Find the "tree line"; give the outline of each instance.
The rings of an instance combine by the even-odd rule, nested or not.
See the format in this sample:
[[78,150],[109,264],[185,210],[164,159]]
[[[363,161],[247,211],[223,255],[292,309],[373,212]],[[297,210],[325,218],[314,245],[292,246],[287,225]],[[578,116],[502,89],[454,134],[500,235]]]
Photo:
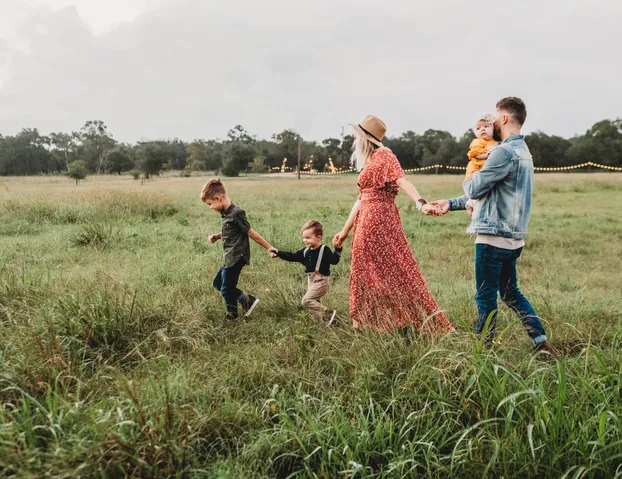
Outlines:
[[[179,171],[186,176],[198,171],[213,171],[226,176],[237,176],[243,172],[267,172],[284,166],[296,169],[298,153],[298,134],[292,130],[286,130],[274,135],[269,140],[259,139],[239,125],[229,131],[226,138],[221,140],[196,139],[188,143],[178,139],[127,144],[116,141],[103,121],[88,121],[80,130],[70,133],[52,133],[44,136],[36,129],[27,128],[13,136],[0,136],[0,175],[68,174],[77,181],[88,174],[114,173],[119,175],[129,172],[137,178],[141,175],[147,178],[167,170]],[[526,138],[536,165],[542,167],[560,167],[589,162],[622,168],[622,119],[599,121],[583,134],[569,139],[540,132],[530,133]],[[466,154],[474,135],[470,129],[458,138],[446,131],[429,129],[422,134],[408,131],[398,136],[385,138],[384,144],[396,154],[404,169],[433,165],[466,166]],[[328,138],[319,143],[314,141],[301,141],[301,152],[305,168],[324,172],[331,161],[336,168],[348,168],[353,137],[348,135],[342,138]]]

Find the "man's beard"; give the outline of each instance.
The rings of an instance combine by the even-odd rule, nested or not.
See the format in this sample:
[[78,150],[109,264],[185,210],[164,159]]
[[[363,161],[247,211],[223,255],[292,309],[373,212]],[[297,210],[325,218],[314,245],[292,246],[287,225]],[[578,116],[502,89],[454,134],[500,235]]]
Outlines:
[[502,141],[500,128],[498,127],[496,123],[494,124],[493,125],[493,138],[494,140],[499,142]]

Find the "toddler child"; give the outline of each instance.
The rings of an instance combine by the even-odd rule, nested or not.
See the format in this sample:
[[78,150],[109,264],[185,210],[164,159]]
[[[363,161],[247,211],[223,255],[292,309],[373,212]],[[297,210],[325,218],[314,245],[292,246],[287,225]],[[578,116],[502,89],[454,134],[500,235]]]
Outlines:
[[[494,120],[493,115],[487,114],[481,116],[476,122],[473,130],[477,138],[471,142],[468,154],[469,162],[466,172],[466,179],[470,180],[473,174],[481,169],[484,165],[486,160],[493,149],[497,147],[497,142],[493,140],[494,130],[493,124]],[[480,204],[478,200],[469,199],[466,204],[468,212],[472,215]]]
[[328,292],[329,286],[330,265],[339,264],[342,248],[335,248],[334,252],[328,247],[321,244],[323,235],[323,228],[321,223],[315,220],[310,220],[302,227],[301,234],[305,247],[295,252],[288,252],[271,249],[272,253],[286,261],[303,263],[308,277],[308,289],[302,300],[302,304],[309,310],[312,318],[318,321],[326,320],[328,325],[332,325],[336,318],[336,310],[329,310],[318,301]]
[[212,244],[222,238],[224,251],[222,265],[213,280],[213,285],[222,295],[226,304],[227,312],[227,318],[232,321],[238,321],[238,301],[241,305],[247,318],[259,303],[259,299],[238,289],[237,285],[243,267],[250,264],[250,252],[249,237],[268,251],[274,248],[251,227],[243,210],[231,202],[227,195],[225,187],[218,177],[208,181],[204,186],[201,192],[201,200],[208,205],[211,210],[220,213],[222,225],[220,233],[209,235],[208,240]]

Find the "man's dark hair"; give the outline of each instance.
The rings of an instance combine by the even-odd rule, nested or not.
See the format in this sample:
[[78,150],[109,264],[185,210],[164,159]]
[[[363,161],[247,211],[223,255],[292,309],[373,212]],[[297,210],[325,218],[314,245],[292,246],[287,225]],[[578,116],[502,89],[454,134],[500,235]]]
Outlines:
[[525,104],[520,98],[514,97],[506,97],[497,102],[496,107],[499,110],[503,110],[509,113],[521,127],[524,123],[527,116],[527,112]]

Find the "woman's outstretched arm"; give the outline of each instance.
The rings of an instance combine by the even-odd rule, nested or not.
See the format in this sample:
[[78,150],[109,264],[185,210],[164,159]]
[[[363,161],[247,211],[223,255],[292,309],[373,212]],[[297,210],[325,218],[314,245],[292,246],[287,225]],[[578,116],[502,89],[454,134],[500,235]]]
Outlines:
[[350,214],[341,232],[336,235],[333,240],[333,247],[342,247],[343,243],[348,236],[354,224],[355,219],[360,207],[360,200],[357,200],[353,206]]
[[[405,178],[400,178],[396,180],[397,184],[402,190],[408,196],[416,203],[419,203],[419,200],[423,198],[419,193],[414,185],[410,181]],[[442,216],[442,212],[440,208],[434,205],[426,204],[421,206],[421,212],[427,215]]]

